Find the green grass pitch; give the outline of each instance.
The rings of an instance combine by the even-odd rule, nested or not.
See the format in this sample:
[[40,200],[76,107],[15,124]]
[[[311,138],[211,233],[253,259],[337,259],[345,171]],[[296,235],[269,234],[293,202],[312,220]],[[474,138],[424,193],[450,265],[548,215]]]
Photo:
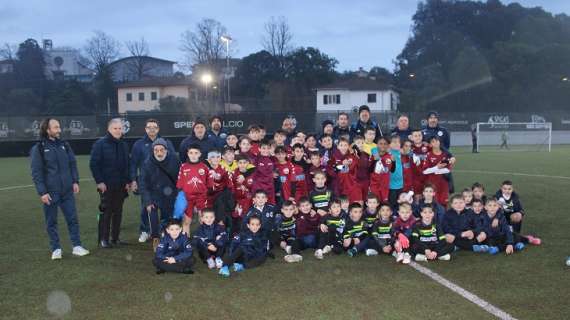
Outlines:
[[[277,258],[256,269],[225,279],[198,263],[195,275],[155,275],[151,263],[152,253],[151,244],[138,244],[139,198],[132,195],[127,199],[124,212],[122,238],[131,244],[120,249],[104,250],[96,249],[96,218],[98,199],[93,181],[81,182],[81,192],[77,198],[82,240],[92,254],[82,258],[73,258],[63,216],[58,220],[64,253],[63,260],[52,263],[39,198],[31,186],[0,191],[1,214],[0,229],[0,293],[0,319],[51,319],[59,315],[66,319],[412,319],[491,319],[492,315],[408,266],[397,265],[391,256],[367,257],[328,256],[322,261],[315,260],[311,249],[304,252],[305,261],[298,264],[285,264],[278,249]],[[564,263],[566,256],[570,255],[570,216],[569,212],[570,166],[570,146],[554,146],[552,152],[488,152],[473,154],[461,149],[455,150],[458,160],[454,174],[457,191],[477,181],[483,183],[489,193],[494,193],[503,179],[512,179],[527,211],[522,233],[533,233],[544,239],[541,247],[530,247],[509,257],[503,255],[493,256],[461,252],[455,254],[450,262],[433,262],[424,265],[451,281],[475,294],[519,319],[567,319],[570,312],[570,270]],[[24,158],[0,159],[0,188],[31,184],[28,159]],[[80,177],[90,178],[86,156],[79,158]]]

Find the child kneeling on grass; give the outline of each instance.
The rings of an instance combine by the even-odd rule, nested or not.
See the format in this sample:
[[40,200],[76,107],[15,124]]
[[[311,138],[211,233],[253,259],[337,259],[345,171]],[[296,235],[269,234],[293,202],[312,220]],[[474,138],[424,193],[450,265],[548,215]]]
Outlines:
[[219,272],[222,277],[230,277],[230,266],[232,266],[234,272],[239,272],[245,269],[250,269],[261,265],[265,262],[267,254],[267,241],[261,231],[261,217],[254,215],[249,218],[245,230],[241,232],[239,236],[235,238],[229,251],[223,258],[223,265]]
[[414,226],[412,232],[411,250],[414,255],[415,253],[415,260],[421,262],[438,259],[447,261],[451,259],[450,253],[454,251],[454,245],[447,242],[444,234],[440,227],[436,223],[434,219],[434,210],[432,206],[426,203],[421,210],[421,218]]
[[202,216],[200,220],[201,224],[195,232],[193,236],[193,244],[197,251],[202,261],[207,263],[209,269],[221,268],[223,264],[222,259],[228,238],[226,228],[222,225],[215,223],[215,214],[214,210],[210,208],[207,208],[202,211]]
[[182,233],[182,223],[178,220],[172,219],[168,221],[166,228],[166,232],[158,245],[153,264],[157,268],[156,273],[161,274],[165,272],[172,272],[189,274],[193,274],[192,266],[193,262],[192,253],[192,247],[189,239],[187,235]]

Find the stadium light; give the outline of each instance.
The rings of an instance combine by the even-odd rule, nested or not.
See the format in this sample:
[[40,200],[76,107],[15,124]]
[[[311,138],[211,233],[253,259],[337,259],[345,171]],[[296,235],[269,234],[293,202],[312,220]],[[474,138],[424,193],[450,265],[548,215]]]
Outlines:
[[202,75],[201,78],[202,83],[207,86],[208,84],[212,82],[213,79],[211,74],[207,73],[206,73]]
[[415,76],[415,74],[414,73],[410,73],[409,76],[410,78],[414,78]]
[[230,58],[229,47],[230,43],[233,39],[228,35],[222,35],[220,38],[221,41],[225,43],[226,47],[226,68],[227,94],[227,98],[226,100],[229,105],[231,97],[230,90],[230,73],[231,75],[230,68]]
[[565,76],[565,78],[564,76],[561,80],[564,82],[570,81],[569,80],[569,78]]

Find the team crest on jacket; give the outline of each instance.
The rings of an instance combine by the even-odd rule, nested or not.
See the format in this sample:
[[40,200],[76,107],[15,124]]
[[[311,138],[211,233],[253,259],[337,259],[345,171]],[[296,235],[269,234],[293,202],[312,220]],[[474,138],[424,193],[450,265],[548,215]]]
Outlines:
[[204,175],[205,174],[205,170],[201,168],[200,168],[198,172],[200,175]]
[[442,131],[438,131],[437,134],[437,135],[441,137],[442,135],[443,137],[443,132]]
[[290,169],[286,168],[283,170],[284,174],[288,174],[289,172],[289,170]]

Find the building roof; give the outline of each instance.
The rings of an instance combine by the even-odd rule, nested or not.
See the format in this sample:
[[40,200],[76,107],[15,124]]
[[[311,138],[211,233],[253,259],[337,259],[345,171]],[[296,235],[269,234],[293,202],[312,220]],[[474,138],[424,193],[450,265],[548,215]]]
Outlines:
[[381,82],[367,78],[360,77],[357,77],[339,81],[326,85],[320,86],[314,90],[339,90],[362,91],[378,91],[395,90],[393,86],[389,84]]
[[[145,59],[154,61],[166,63],[174,64],[177,62],[149,56],[144,56]],[[124,62],[128,60],[134,59],[138,59],[138,57],[130,56],[128,57],[122,58],[112,62],[112,63],[109,64],[112,65]]]
[[123,83],[117,84],[117,88],[122,88],[145,87],[155,87],[178,86],[191,86],[192,84],[191,79],[184,77],[155,77],[153,78],[146,78],[141,80],[125,82]]

